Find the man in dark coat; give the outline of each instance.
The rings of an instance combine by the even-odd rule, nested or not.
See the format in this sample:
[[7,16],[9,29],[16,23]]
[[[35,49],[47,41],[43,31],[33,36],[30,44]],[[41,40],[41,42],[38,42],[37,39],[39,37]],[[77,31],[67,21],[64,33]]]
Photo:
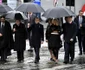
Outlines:
[[32,32],[32,39],[31,43],[32,41],[32,45],[34,48],[36,57],[35,58],[35,63],[38,63],[40,59],[39,53],[41,45],[42,42],[43,44],[44,38],[44,30],[43,25],[40,24],[39,21],[40,23],[39,18],[35,18],[35,23],[29,27],[28,28],[29,33],[31,30]]
[[26,36],[27,38],[26,34],[26,30],[25,25],[21,23],[21,19],[16,19],[16,24],[13,25],[13,31],[15,34],[15,39],[14,46],[14,50],[17,51],[17,56],[18,62],[23,62],[24,60],[24,51],[26,48]]
[[[28,14],[28,22],[27,26],[32,25],[34,22],[35,17],[34,13],[30,12]],[[32,47],[33,47],[31,43],[31,37],[32,33],[31,32],[27,32],[28,36],[27,34],[29,40],[30,48],[28,51],[33,52]]]
[[[77,31],[78,29],[77,34],[79,47],[79,51],[80,51],[79,55],[82,55],[82,48],[84,53],[85,53],[85,45],[81,45],[83,44],[83,41],[81,41],[85,39],[84,38],[83,36],[85,34],[85,30],[84,32],[82,27],[85,27],[85,16],[83,16],[83,13],[81,9],[79,12],[79,14],[74,20],[77,25]],[[83,34],[82,33],[83,31]]]
[[65,20],[66,18],[66,22],[67,23],[63,24],[63,28],[64,40],[64,45],[65,55],[64,62],[65,64],[69,63],[69,55],[71,58],[70,62],[72,62],[74,59],[74,52],[76,39],[77,28],[76,24],[72,21],[72,17],[66,17]]
[[0,49],[1,61],[6,61],[7,57],[7,56],[11,54],[11,49],[13,44],[13,40],[11,27],[9,22],[5,20],[5,16],[1,16],[0,19]]

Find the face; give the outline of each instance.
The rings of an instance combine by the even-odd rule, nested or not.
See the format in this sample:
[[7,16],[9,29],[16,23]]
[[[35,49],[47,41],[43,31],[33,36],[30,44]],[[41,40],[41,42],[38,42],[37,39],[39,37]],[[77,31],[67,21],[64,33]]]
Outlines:
[[20,21],[18,20],[17,19],[15,23],[18,25],[20,24]]
[[2,17],[1,20],[1,22],[5,22],[5,18]]
[[40,21],[39,18],[35,18],[35,22],[37,25]]
[[83,16],[83,12],[81,10],[79,13],[79,16]]
[[58,24],[57,20],[54,20],[53,18],[52,23],[54,25],[58,25]]
[[72,17],[68,17],[67,20],[67,22],[71,22],[72,21]]

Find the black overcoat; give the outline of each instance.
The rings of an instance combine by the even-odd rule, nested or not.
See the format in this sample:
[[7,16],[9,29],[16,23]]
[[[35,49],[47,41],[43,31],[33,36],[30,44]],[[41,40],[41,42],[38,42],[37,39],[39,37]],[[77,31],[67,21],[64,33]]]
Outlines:
[[[49,49],[55,48],[56,49],[57,48],[58,49],[62,47],[62,43],[60,37],[61,33],[61,29],[60,26],[51,25],[47,31],[46,32],[47,39],[48,41],[48,45]],[[55,31],[58,31],[58,35],[56,35],[50,34]]]
[[27,36],[26,29],[24,24],[20,23],[20,25],[19,26],[15,24],[14,23],[13,28],[14,28],[17,30],[13,33],[15,33],[15,37],[14,48],[15,51],[24,51],[26,48],[26,40]]
[[44,41],[44,30],[43,25],[39,24],[41,23],[35,24],[34,22],[34,24],[29,27],[31,28],[28,28],[28,32],[32,31],[31,42],[31,43],[33,47],[38,47],[39,49],[41,45],[41,41]]
[[70,43],[71,42],[70,40],[72,37],[74,44],[76,41],[76,37],[77,31],[77,27],[76,23],[72,22],[71,24],[66,22],[66,23],[63,24],[63,31],[65,43],[66,42]]
[[7,55],[11,54],[11,49],[12,49],[14,44],[13,39],[11,27],[9,22],[7,21],[5,21],[5,24],[2,30],[1,25],[1,21],[0,24],[0,34],[1,32],[3,36],[1,37],[0,38],[0,50],[5,49],[7,50]]
[[[85,16],[82,16],[82,24],[81,22],[82,26],[80,29],[81,33],[80,31],[81,35],[85,35]],[[77,33],[78,35],[79,31],[78,28],[79,30],[79,16],[77,16],[74,20],[74,21],[77,25],[77,31],[78,29]]]

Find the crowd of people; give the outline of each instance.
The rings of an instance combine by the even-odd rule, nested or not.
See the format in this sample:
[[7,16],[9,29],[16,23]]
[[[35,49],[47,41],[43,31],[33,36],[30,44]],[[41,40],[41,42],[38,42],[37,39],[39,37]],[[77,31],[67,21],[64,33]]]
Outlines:
[[[15,25],[14,23],[13,28],[12,30],[10,24],[5,18],[5,16],[1,16],[0,19],[0,51],[1,61],[6,62],[7,56],[10,56],[11,54],[11,49],[14,49],[14,51],[17,51],[17,61],[19,62],[23,62],[24,60],[24,52],[26,48],[26,39],[29,39],[31,48],[34,48],[35,56],[35,61],[33,62],[38,63],[39,63],[40,57],[40,49],[42,43],[43,45],[44,39],[44,28],[42,24],[40,24],[40,19],[37,17],[33,17],[33,21],[31,18],[28,22],[29,24],[30,22],[30,24],[26,26],[26,25],[21,22],[22,18],[18,17],[15,17]],[[48,43],[48,49],[50,53],[51,58],[50,59],[50,60],[56,62],[57,64],[58,60],[58,57],[59,51],[62,46],[62,42],[64,42],[64,52],[65,50],[64,62],[65,64],[72,63],[74,61],[75,53],[75,44],[77,41],[76,35],[78,37],[79,51],[80,51],[79,55],[85,54],[85,30],[84,32],[85,28],[85,16],[83,16],[83,13],[80,9],[79,14],[79,15],[73,19],[73,17],[71,16],[65,17],[65,23],[62,24],[62,26],[60,26],[60,23],[58,19],[49,18],[47,21],[48,25],[45,33],[46,42]],[[62,41],[60,36],[62,35],[63,33],[63,41]],[[13,34],[15,34],[14,39],[13,38]]]

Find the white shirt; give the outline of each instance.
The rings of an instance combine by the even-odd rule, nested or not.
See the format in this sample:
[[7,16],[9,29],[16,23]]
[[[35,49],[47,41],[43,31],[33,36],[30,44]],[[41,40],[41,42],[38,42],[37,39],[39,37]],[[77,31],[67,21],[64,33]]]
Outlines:
[[1,22],[1,29],[3,24],[4,27],[5,25],[5,23]]
[[82,16],[79,16],[79,24],[81,24],[83,19],[82,20]]

